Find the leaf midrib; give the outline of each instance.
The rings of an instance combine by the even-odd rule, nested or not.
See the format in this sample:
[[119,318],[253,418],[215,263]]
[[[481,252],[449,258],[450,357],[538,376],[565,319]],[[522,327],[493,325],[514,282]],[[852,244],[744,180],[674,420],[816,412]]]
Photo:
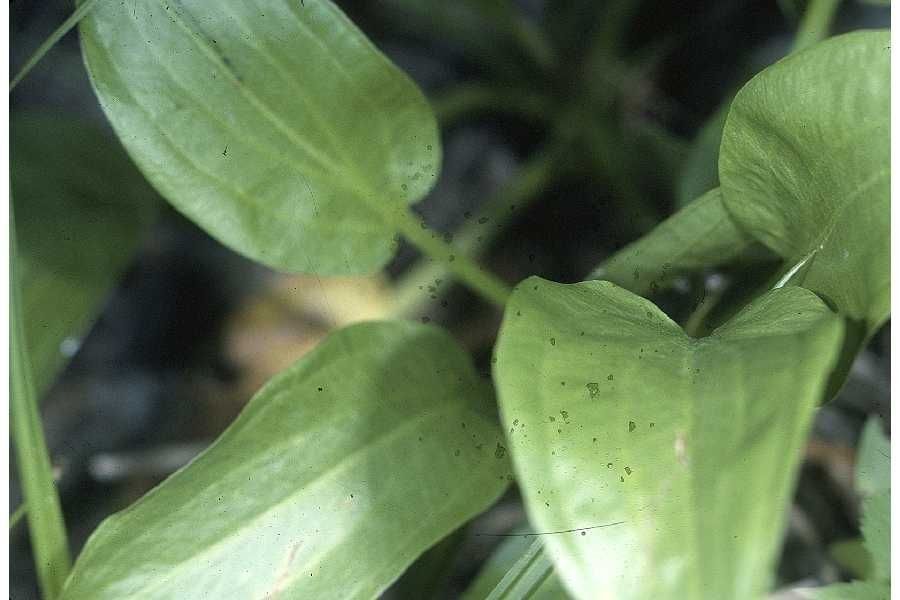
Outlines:
[[[239,81],[233,70],[226,65],[220,56],[187,25],[177,11],[171,11],[175,15],[171,21],[178,26],[209,61],[226,75],[239,92],[252,106],[296,147],[312,157],[319,166],[330,175],[329,184],[344,188],[365,204],[395,229],[399,229],[395,219],[390,218],[393,214],[373,198],[376,194],[369,186],[355,168],[353,163],[337,165],[330,159],[304,143],[302,136],[292,127],[285,122],[260,98],[252,90]],[[308,177],[308,173],[293,163],[288,163],[302,176]],[[155,0],[160,7],[165,10],[164,0]],[[165,65],[171,76],[172,71],[168,68],[166,60],[160,60],[161,64]],[[339,71],[347,79],[347,73],[340,67]],[[298,18],[297,22],[304,25],[302,20]],[[349,180],[351,185],[342,185]],[[317,40],[314,34],[309,36]],[[274,157],[278,154],[269,153]],[[317,120],[322,121],[320,115]]]

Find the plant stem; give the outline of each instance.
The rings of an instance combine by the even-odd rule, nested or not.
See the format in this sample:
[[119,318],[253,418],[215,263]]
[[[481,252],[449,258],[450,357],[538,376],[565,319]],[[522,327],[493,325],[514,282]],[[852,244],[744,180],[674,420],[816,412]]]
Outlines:
[[15,528],[18,523],[25,515],[27,511],[27,503],[23,502],[9,517],[9,527],[10,531]]
[[[540,153],[523,166],[510,183],[505,185],[483,205],[479,212],[470,218],[466,224],[454,237],[454,246],[460,253],[476,258],[504,229],[511,220],[540,195],[554,177],[554,165],[558,153],[556,149],[549,149]],[[401,279],[396,288],[397,303],[395,309],[396,315],[410,317],[419,313],[432,295],[436,296],[448,287],[438,287],[448,283],[453,274],[447,265],[437,262],[418,263]]]
[[539,27],[523,15],[519,15],[518,18],[513,18],[509,24],[512,34],[526,54],[541,68],[547,70],[553,69],[557,63],[556,53],[552,45]]
[[25,339],[19,275],[17,264],[17,247],[14,220],[11,207],[10,212],[11,297],[10,310],[10,421],[24,499],[29,507],[27,514],[33,555],[39,582],[44,598],[52,600],[59,595],[71,566],[67,538],[59,499],[52,474],[51,463],[43,432]]
[[686,334],[691,337],[696,338],[705,336],[707,332],[705,320],[722,298],[725,288],[723,282],[713,286],[707,284],[704,296],[692,313],[689,316],[683,328]]
[[445,126],[470,113],[489,111],[509,113],[524,117],[531,120],[545,120],[548,110],[548,100],[543,95],[530,90],[512,90],[505,88],[500,88],[478,83],[466,83],[454,87],[435,96],[431,101],[433,109],[440,123]]
[[73,14],[60,25],[38,48],[29,58],[10,83],[10,92],[15,88],[50,50],[73,28],[87,15],[97,2],[97,0],[85,0],[81,5],[77,7]]
[[841,0],[811,0],[800,22],[796,35],[792,52],[796,52],[812,45],[824,39],[828,36],[834,16]]
[[395,222],[403,236],[419,249],[429,260],[440,264],[447,272],[452,274],[483,298],[502,309],[511,291],[509,287],[497,277],[484,270],[475,262],[448,244],[435,232],[427,228],[426,224],[417,216],[407,209]]

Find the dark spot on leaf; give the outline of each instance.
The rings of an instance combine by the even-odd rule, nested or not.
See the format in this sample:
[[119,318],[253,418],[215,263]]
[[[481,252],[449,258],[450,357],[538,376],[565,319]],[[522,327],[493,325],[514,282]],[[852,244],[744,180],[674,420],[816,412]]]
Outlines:
[[501,459],[505,456],[506,452],[506,448],[503,446],[498,442],[496,448],[495,452],[495,456],[497,459]]
[[629,433],[633,432],[635,430],[636,426],[635,422],[633,421],[629,421],[628,423],[628,427]]

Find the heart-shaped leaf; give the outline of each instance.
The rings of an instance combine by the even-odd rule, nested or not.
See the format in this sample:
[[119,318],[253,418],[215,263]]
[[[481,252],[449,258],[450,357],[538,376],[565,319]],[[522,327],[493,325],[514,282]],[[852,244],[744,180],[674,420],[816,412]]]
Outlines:
[[776,252],[798,271],[792,282],[812,290],[847,318],[861,323],[868,334],[885,322],[890,310],[889,234],[890,194],[890,33],[885,31],[865,31],[838,36],[776,63],[751,80],[736,96],[726,122],[719,159],[719,173],[725,205],[741,228]]
[[380,267],[393,255],[398,216],[430,189],[441,162],[436,122],[424,97],[409,78],[390,63],[331,1],[228,2],[136,0],[128,2],[101,2],[80,25],[85,61],[101,105],[136,163],[166,199],[221,242],[254,259],[282,270],[326,274],[367,273]]
[[489,387],[475,372],[465,354],[446,333],[434,327],[400,322],[354,324],[329,336],[319,347],[267,384],[211,448],[128,509],[106,520],[88,541],[63,592],[63,599],[180,598],[374,598],[382,591],[423,551],[496,500],[507,485],[510,464],[492,411]]
[[496,352],[495,379],[513,461],[531,522],[538,531],[577,531],[541,537],[569,591],[578,598],[756,599],[767,590],[794,475],[814,408],[822,398],[826,376],[836,360],[843,324],[814,294],[799,287],[782,288],[762,296],[707,338],[690,338],[652,303],[608,282],[596,281],[564,286],[532,277],[519,285],[508,303]]

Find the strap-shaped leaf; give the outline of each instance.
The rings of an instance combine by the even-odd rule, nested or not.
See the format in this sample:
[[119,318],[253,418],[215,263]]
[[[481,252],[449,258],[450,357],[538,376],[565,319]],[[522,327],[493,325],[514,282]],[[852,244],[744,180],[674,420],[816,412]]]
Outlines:
[[264,387],[227,431],[205,453],[128,509],[106,520],[88,541],[63,592],[64,600],[235,598],[372,598],[382,591],[424,550],[494,501],[506,487],[509,467],[501,434],[490,412],[490,388],[475,372],[466,355],[448,335],[435,327],[399,322],[357,324],[330,335],[320,346]]
[[714,266],[725,264],[740,257],[754,241],[738,228],[724,206],[719,188],[714,188],[681,209],[650,232],[613,255],[591,274],[589,278],[608,280],[637,294],[642,295],[666,289],[677,276]]
[[[462,600],[485,600],[493,594],[498,595],[502,592],[506,594],[506,598],[528,598],[532,600],[561,600],[567,597],[559,579],[552,570],[552,564],[548,565],[543,562],[547,560],[543,552],[537,552],[542,548],[539,536],[526,535],[525,529],[518,529],[514,534],[503,541],[494,551],[482,567],[476,578],[463,595]],[[519,586],[512,585],[519,582]]]
[[48,388],[64,361],[61,344],[66,338],[82,336],[104,297],[130,259],[146,228],[153,222],[159,199],[124,153],[115,139],[88,124],[48,115],[17,115],[11,122],[11,181],[19,248],[25,319],[25,334],[38,392]]
[[792,282],[814,291],[846,317],[863,323],[869,333],[883,323],[889,314],[890,88],[890,34],[885,31],[863,31],[835,37],[774,64],[750,81],[736,96],[725,125],[719,161],[719,174],[726,207],[742,228],[787,260],[789,265],[804,265]]
[[518,286],[507,307],[496,353],[495,378],[513,460],[531,522],[541,531],[559,531],[624,521],[619,525],[542,538],[567,589],[578,598],[653,599],[758,599],[767,588],[794,475],[811,416],[836,357],[843,324],[813,293],[798,287],[781,288],[758,299],[707,338],[692,339],[653,304],[608,282],[596,281],[564,286],[532,277]]
[[396,216],[424,195],[434,182],[440,163],[440,149],[435,118],[418,88],[379,52],[359,30],[328,0],[301,2],[294,0],[208,2],[204,0],[102,2],[81,25],[84,55],[94,88],[106,113],[134,160],[159,191],[177,208],[224,244],[270,266],[288,271],[327,274],[365,273],[376,270],[393,255]]

